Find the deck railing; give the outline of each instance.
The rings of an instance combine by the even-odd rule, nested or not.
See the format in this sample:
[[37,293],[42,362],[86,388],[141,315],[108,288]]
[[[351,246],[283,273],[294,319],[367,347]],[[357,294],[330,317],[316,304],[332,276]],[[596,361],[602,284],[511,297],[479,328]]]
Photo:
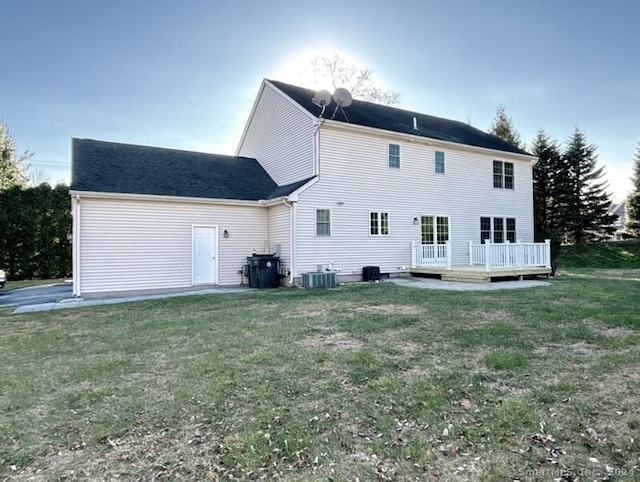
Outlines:
[[[515,243],[495,243],[475,244],[469,240],[468,247],[469,265],[483,265],[487,271],[506,269],[517,269],[542,267],[547,268],[551,267],[550,241],[546,239],[544,243],[526,243],[519,241]],[[451,269],[452,265],[452,252],[450,243],[431,245],[421,245],[411,242],[411,267],[433,267]]]
[[411,263],[413,267],[442,267],[450,269],[452,263],[450,242],[447,241],[445,244],[440,244],[418,245],[411,241]]
[[515,243],[494,243],[488,242],[484,244],[474,244],[469,240],[469,265],[484,265],[487,271],[502,269],[516,269],[538,267],[544,267],[548,268],[551,266],[550,245],[550,240],[545,240],[545,243],[524,243],[519,241]]

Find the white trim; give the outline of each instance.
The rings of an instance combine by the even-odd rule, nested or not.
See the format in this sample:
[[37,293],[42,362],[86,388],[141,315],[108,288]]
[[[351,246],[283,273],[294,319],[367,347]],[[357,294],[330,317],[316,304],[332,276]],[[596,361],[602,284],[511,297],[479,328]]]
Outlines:
[[81,237],[80,234],[81,218],[80,197],[76,194],[71,196],[72,204],[72,269],[73,291],[73,297],[81,297],[81,283],[80,244]]
[[[193,286],[213,284],[218,284],[219,278],[219,253],[218,255],[219,247],[219,225],[193,224],[191,226],[191,285]],[[195,258],[194,253],[194,232],[196,228],[215,229],[215,235],[214,256],[215,262],[214,267],[215,267],[213,275],[215,279],[211,282],[199,283],[195,283],[194,278],[194,269],[195,265],[194,262]]]
[[147,200],[152,201],[167,201],[189,203],[216,204],[227,205],[265,206],[266,200],[253,201],[241,200],[219,199],[192,197],[188,197],[161,195],[141,194],[81,191],[71,190],[70,194],[88,198],[117,199]]

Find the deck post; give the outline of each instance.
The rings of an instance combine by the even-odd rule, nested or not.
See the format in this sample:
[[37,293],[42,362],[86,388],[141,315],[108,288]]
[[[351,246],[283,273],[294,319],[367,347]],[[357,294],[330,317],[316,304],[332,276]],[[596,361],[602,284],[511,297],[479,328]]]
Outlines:
[[523,250],[522,241],[521,239],[518,239],[516,243],[517,244],[516,253],[516,261],[518,269],[522,269],[523,267],[524,254]]
[[410,242],[411,258],[411,266],[413,267],[417,267],[416,253],[415,246],[415,242],[413,241]]
[[447,269],[451,269],[452,263],[452,256],[451,243],[450,241],[446,241],[446,248],[447,252],[446,253],[447,257],[446,262],[446,267]]
[[545,239],[545,267],[547,268],[551,268],[551,244],[550,246],[551,240],[549,239]]
[[485,244],[485,267],[486,271],[491,271],[491,265],[490,260],[493,254],[491,248],[491,241],[486,239]]
[[468,255],[469,263],[468,263],[471,267],[473,264],[473,250],[472,245],[473,247],[473,243],[470,239],[468,242]]

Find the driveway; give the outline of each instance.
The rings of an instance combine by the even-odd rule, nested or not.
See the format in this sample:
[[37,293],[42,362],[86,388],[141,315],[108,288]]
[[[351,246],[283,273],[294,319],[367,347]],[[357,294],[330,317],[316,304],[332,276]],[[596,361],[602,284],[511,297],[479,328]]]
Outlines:
[[72,298],[73,295],[71,283],[59,283],[57,284],[43,285],[18,289],[9,291],[5,290],[0,290],[0,307],[13,306],[36,305],[50,303],[55,303],[65,299]]

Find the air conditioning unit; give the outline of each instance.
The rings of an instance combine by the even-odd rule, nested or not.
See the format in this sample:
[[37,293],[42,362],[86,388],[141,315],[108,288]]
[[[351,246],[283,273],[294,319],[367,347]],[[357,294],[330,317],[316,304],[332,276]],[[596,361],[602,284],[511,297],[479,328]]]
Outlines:
[[337,273],[333,271],[326,271],[322,272],[310,272],[302,273],[302,286],[308,288],[312,288],[332,286],[337,286]]

